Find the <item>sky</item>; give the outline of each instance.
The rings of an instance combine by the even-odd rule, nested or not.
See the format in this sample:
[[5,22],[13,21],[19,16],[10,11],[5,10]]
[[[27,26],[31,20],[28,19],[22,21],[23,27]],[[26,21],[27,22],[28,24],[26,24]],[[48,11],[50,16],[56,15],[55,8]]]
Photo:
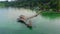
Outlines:
[[[5,0],[0,0],[1,1],[7,1]],[[7,0],[10,1],[15,1],[13,0]]]

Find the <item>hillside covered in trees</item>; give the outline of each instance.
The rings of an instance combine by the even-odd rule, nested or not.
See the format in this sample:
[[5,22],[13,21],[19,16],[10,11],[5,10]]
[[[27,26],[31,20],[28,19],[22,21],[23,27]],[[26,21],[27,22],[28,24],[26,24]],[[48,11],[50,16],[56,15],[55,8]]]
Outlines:
[[16,1],[7,2],[9,1],[0,2],[0,7],[2,5],[6,7],[10,7],[8,6],[15,7],[22,7],[27,8],[34,9],[38,7],[38,10],[47,10],[51,9],[55,11],[59,10],[59,5],[57,4],[59,4],[58,0],[14,0]]

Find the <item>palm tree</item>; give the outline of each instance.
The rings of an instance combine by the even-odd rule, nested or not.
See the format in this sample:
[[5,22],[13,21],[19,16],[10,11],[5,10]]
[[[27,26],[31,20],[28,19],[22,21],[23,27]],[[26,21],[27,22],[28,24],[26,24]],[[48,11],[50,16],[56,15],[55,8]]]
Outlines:
[[57,0],[57,11],[60,12],[60,0]]

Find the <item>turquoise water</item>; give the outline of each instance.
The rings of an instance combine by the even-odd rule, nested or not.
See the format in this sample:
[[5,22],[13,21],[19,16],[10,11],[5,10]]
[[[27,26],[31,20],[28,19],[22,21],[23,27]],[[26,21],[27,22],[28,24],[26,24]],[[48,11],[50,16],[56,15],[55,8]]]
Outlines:
[[28,17],[33,15],[36,14],[33,10],[33,13],[32,10],[21,8],[14,8],[8,7],[10,8],[0,8],[0,34],[60,34],[60,17],[54,18],[54,20],[51,16],[51,18],[42,16],[43,15],[39,15],[36,17],[31,19],[32,23],[32,27],[33,25],[32,29],[27,28],[27,26],[23,25],[25,24],[19,23],[17,21],[18,16],[22,14]]

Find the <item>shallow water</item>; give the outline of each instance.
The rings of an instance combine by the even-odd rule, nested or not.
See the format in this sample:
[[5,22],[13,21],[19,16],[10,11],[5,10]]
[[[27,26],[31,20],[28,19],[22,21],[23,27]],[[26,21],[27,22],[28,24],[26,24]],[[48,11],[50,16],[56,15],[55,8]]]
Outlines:
[[60,17],[59,17],[52,19],[54,18],[45,17],[41,15],[39,15],[36,17],[31,19],[33,27],[32,28],[32,29],[27,28],[24,24],[20,23],[17,22],[17,20],[18,16],[23,14],[24,15],[28,17],[32,16],[32,15],[36,14],[35,11],[29,10],[30,9],[18,8],[14,8],[8,7],[10,8],[0,8],[0,34],[60,34]]

